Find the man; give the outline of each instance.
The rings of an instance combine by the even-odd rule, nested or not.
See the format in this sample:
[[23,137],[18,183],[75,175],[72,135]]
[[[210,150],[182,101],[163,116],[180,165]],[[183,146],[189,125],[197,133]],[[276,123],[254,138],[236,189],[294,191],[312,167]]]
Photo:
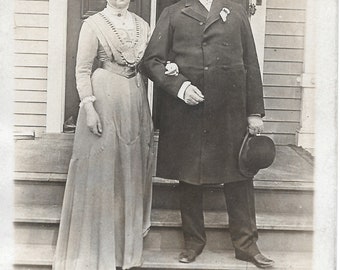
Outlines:
[[241,5],[229,0],[183,0],[165,9],[162,13],[144,56],[141,69],[161,90],[160,135],[157,170],[157,176],[179,180],[182,225],[185,243],[185,248],[179,257],[179,262],[190,263],[202,252],[206,242],[202,203],[202,184],[223,184],[229,217],[229,226],[236,258],[254,263],[258,267],[264,268],[271,267],[274,262],[261,254],[256,243],[258,237],[255,218],[254,195],[252,179],[241,174],[238,167],[238,156],[242,141],[248,129],[253,134],[262,132],[264,111],[262,83],[254,42],[247,14]]

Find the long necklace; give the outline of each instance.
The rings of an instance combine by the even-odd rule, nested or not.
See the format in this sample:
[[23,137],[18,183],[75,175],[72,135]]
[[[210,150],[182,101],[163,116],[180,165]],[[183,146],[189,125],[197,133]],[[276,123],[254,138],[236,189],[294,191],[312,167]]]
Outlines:
[[101,17],[103,18],[110,27],[116,36],[119,41],[121,45],[120,48],[116,48],[118,52],[120,55],[121,59],[127,66],[131,67],[135,67],[138,63],[141,58],[141,56],[136,56],[135,49],[134,47],[136,46],[139,40],[140,36],[140,25],[136,17],[134,15],[134,19],[136,28],[136,32],[135,39],[131,47],[127,47],[121,36],[114,25],[104,14],[100,12]]

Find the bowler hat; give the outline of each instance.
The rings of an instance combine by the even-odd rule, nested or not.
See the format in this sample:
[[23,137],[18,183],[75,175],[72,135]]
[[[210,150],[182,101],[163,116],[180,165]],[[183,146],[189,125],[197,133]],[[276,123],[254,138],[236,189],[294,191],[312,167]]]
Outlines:
[[254,135],[256,136],[251,135],[247,132],[242,144],[239,154],[239,167],[240,173],[244,176],[249,177],[253,177],[261,169],[269,167],[274,161],[276,152],[274,143],[269,137],[261,135]]

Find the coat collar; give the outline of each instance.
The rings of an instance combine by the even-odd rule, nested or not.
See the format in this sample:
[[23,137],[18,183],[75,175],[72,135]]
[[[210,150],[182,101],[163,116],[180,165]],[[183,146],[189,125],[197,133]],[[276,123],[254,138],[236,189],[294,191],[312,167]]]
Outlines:
[[228,0],[214,0],[211,7],[206,23],[206,25],[204,31],[206,31],[212,24],[221,19],[220,14],[220,13],[223,8],[228,8],[231,12],[232,8],[231,5]]
[[183,13],[197,20],[202,22],[206,22],[208,14],[208,12],[204,7],[199,1],[200,0],[186,0],[185,6],[182,10]]

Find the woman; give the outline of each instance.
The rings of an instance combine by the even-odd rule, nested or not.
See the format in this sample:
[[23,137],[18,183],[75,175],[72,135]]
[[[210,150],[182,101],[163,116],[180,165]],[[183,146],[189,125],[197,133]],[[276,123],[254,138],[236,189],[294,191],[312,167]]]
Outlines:
[[[127,11],[130,0],[107,0],[107,8],[85,20],[80,33],[76,69],[77,88],[81,100],[73,151],[64,198],[59,235],[54,265],[55,270],[78,270],[114,269],[120,267],[127,269],[140,266],[142,262],[143,237],[147,232],[150,226],[151,196],[151,174],[153,155],[153,141],[152,124],[144,86],[136,67],[142,57],[147,44],[149,29],[147,23],[136,15]],[[102,67],[91,72],[95,57],[99,60]]]

